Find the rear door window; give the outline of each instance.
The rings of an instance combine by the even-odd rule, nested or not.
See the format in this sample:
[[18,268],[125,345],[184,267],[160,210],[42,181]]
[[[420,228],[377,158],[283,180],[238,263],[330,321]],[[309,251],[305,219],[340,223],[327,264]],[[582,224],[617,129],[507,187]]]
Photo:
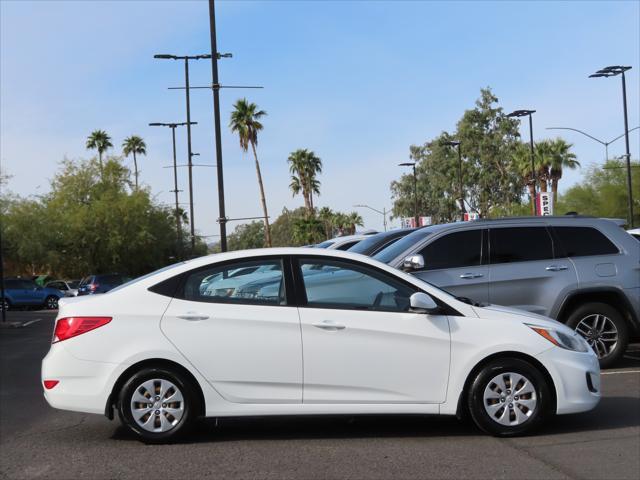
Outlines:
[[518,227],[508,228],[492,228],[490,231],[490,264],[511,263],[551,259],[554,257],[552,240],[546,227]]
[[419,252],[423,256],[425,263],[425,270],[435,270],[449,268],[454,268],[476,266],[481,265],[482,241],[482,229],[476,229],[450,233],[443,236],[430,243]]
[[553,227],[554,231],[565,256],[570,257],[616,254],[620,251],[606,236],[596,229],[591,227]]

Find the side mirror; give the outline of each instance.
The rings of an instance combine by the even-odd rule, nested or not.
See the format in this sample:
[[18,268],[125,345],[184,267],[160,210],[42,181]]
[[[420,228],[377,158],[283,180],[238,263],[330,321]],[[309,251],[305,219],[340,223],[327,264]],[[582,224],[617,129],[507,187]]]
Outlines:
[[424,269],[425,265],[423,256],[419,254],[408,256],[403,260],[403,269],[408,271],[409,270],[420,270]]
[[427,294],[422,292],[418,292],[411,295],[410,299],[410,303],[411,311],[421,313],[436,313],[439,308],[435,301]]

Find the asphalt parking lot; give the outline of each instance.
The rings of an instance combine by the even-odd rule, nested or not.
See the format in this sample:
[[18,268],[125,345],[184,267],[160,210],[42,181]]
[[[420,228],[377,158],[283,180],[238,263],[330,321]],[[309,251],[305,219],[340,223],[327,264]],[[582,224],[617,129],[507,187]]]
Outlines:
[[228,419],[204,422],[196,432],[179,444],[154,446],[140,443],[121,427],[101,416],[59,411],[49,408],[43,397],[39,373],[41,360],[48,350],[53,326],[54,312],[9,312],[8,319],[22,327],[0,329],[0,478],[386,478],[538,478],[551,479],[640,478],[640,344],[633,344],[624,360],[617,368],[603,372],[602,383],[604,397],[597,409],[586,414],[557,417],[534,436],[509,439],[499,439],[483,435],[470,424],[462,423],[453,418],[368,416],[364,417]]

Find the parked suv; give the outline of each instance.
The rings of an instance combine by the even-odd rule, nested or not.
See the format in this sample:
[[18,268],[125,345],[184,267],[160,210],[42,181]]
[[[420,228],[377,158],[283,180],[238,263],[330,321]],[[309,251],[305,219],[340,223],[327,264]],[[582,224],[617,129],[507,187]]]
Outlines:
[[32,280],[14,278],[16,279],[5,279],[4,284],[4,297],[1,301],[0,308],[7,310],[13,307],[18,307],[43,306],[49,309],[58,309],[58,300],[64,295],[60,291],[56,289],[39,286]]
[[78,296],[88,295],[92,294],[105,293],[122,284],[127,282],[129,278],[120,274],[101,274],[97,275],[90,275],[81,280],[78,289]]
[[376,254],[374,258],[411,273],[458,296],[477,302],[510,306],[557,319],[572,327],[588,341],[597,354],[603,367],[612,365],[623,355],[631,334],[640,332],[640,243],[612,220],[575,216],[557,217],[529,217],[454,223],[422,228],[403,238]]

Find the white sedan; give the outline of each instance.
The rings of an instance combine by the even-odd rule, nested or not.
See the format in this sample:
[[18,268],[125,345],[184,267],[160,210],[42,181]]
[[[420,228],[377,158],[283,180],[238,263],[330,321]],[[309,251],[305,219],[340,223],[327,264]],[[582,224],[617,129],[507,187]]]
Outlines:
[[[461,415],[468,412],[480,429],[495,435],[519,435],[529,431],[551,415],[581,412],[594,408],[600,399],[600,375],[597,357],[584,340],[562,324],[541,316],[496,306],[473,305],[466,299],[458,299],[415,277],[358,254],[317,249],[286,248],[231,252],[199,258],[160,270],[101,295],[62,299],[50,350],[41,367],[46,401],[55,408],[108,415],[111,419],[116,409],[123,423],[145,441],[164,441],[186,432],[198,417],[339,414],[428,414]],[[200,288],[211,276],[257,267],[266,272],[263,281],[251,274],[234,296]]]

